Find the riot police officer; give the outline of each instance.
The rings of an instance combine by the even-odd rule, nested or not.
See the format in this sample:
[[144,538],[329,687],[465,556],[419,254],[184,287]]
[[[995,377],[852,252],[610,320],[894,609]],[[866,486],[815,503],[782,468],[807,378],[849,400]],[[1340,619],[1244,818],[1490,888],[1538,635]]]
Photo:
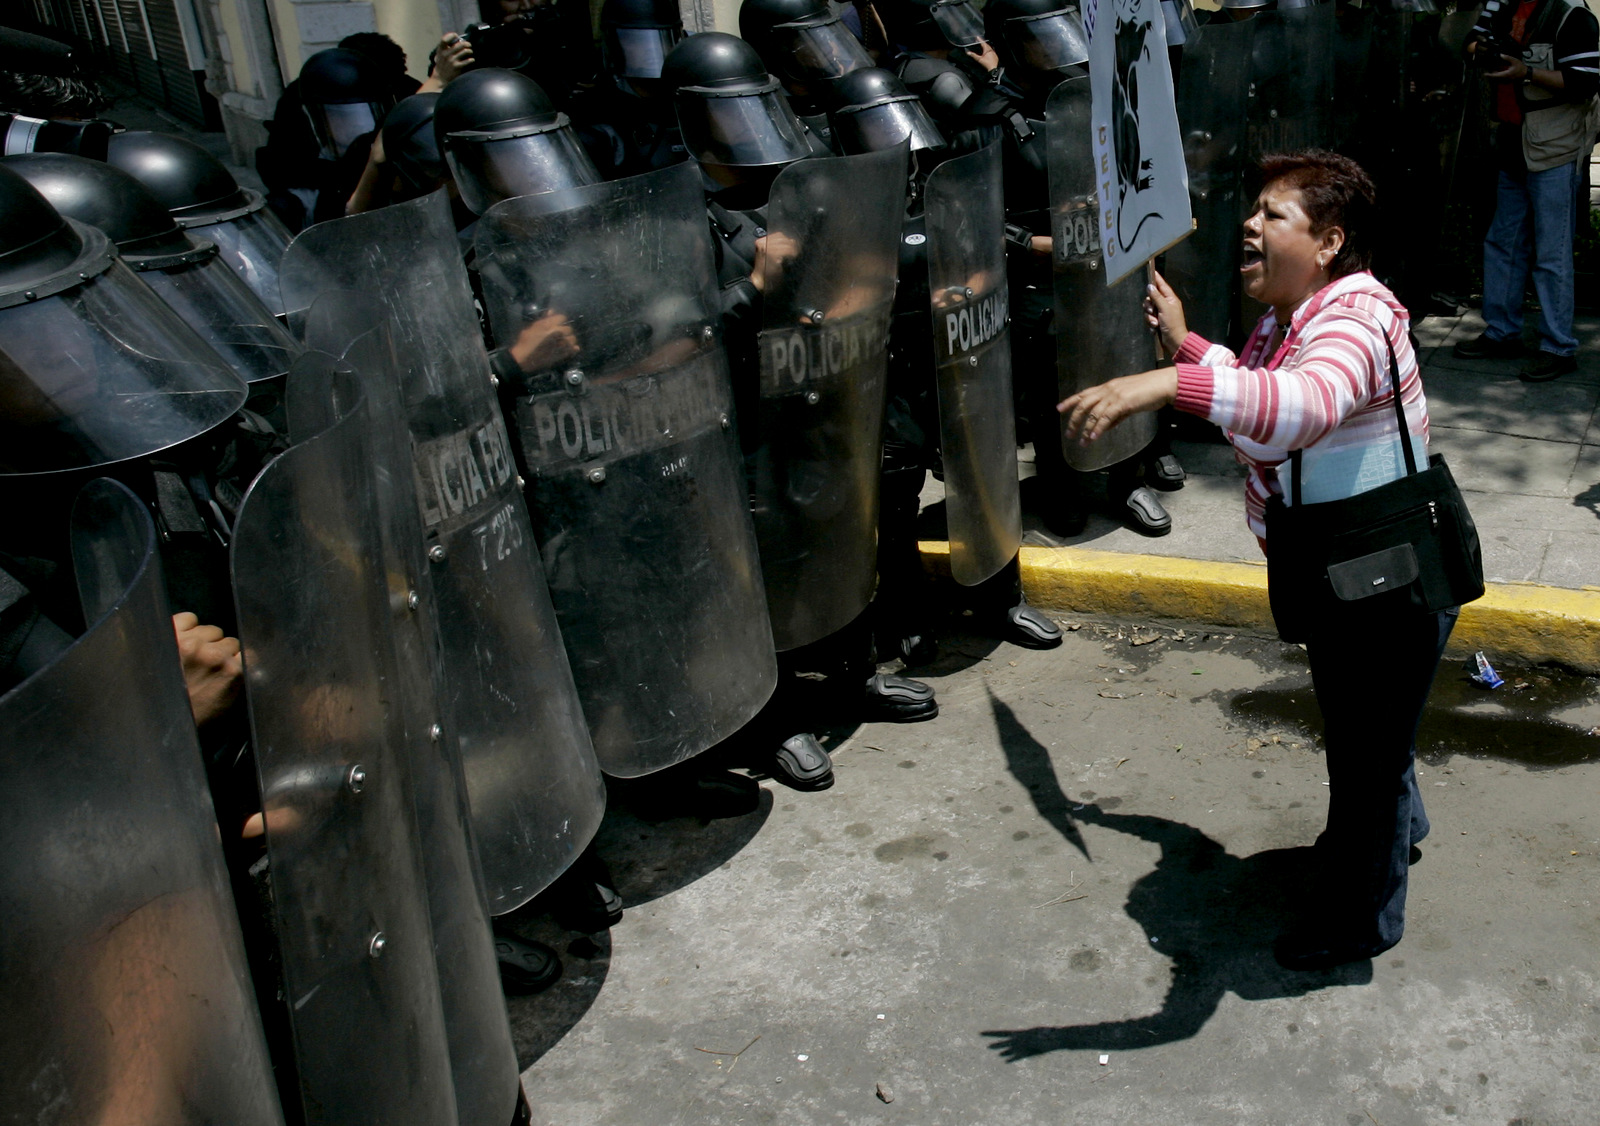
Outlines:
[[770,74],[782,82],[796,114],[827,148],[835,148],[828,133],[827,106],[832,103],[827,87],[846,74],[874,64],[871,56],[826,0],[742,0],[739,13],[740,36],[755,49]]
[[[998,570],[986,560],[953,567],[975,613],[974,627],[1030,648],[1051,648],[1061,643],[1061,629],[1023,601],[1017,559],[1018,542],[1015,433],[1009,364],[975,373],[960,385],[937,385],[936,371],[953,348],[937,349],[933,305],[949,304],[944,293],[936,303],[930,291],[929,250],[931,237],[943,253],[942,269],[965,282],[983,278],[971,299],[977,308],[1004,280],[987,266],[986,246],[968,238],[949,248],[943,245],[946,233],[965,228],[943,196],[930,230],[925,191],[931,175],[954,155],[921,102],[888,70],[869,68],[850,73],[835,84],[834,132],[846,153],[876,151],[907,143],[912,162],[889,347],[889,381],[878,549],[879,586],[874,601],[878,655],[900,657],[910,666],[931,659],[936,651],[927,608],[927,580],[920,563],[915,524],[926,471],[943,468],[949,485],[953,552],[1008,559]],[[998,168],[974,160],[955,190],[974,193],[967,206],[981,208],[989,191],[998,191]],[[963,435],[941,464],[942,433]],[[997,359],[975,352],[958,358],[978,368]],[[965,522],[959,509],[976,504],[982,517]],[[991,340],[1005,331],[997,324],[982,335]],[[975,449],[999,433],[994,449]],[[993,420],[973,416],[993,412]]]
[[[1053,334],[1072,331],[1072,326],[1053,325],[1052,256],[1045,107],[1049,94],[1065,77],[1086,75],[1088,44],[1077,8],[1052,0],[993,0],[983,12],[989,41],[1002,61],[997,80],[966,105],[967,112],[986,117],[1000,130],[1004,146],[1006,206],[1014,332],[1014,369],[1022,374],[1019,403],[1032,435],[1040,496],[1034,505],[1048,528],[1060,536],[1081,533],[1087,517],[1086,480],[1067,466],[1062,451],[1059,420],[1048,398],[1055,394],[1056,346]],[[1140,482],[1141,461],[1133,457],[1112,467],[1107,484],[1108,500],[1119,517],[1135,530],[1151,536],[1169,533],[1172,521],[1150,486],[1162,489],[1182,487],[1183,469],[1167,451],[1157,448],[1143,454],[1151,465],[1144,484]]]
[[660,72],[667,54],[685,35],[676,0],[606,0],[601,10],[602,74],[594,86],[578,94],[570,107],[578,132],[599,170],[609,179],[635,175],[687,159],[668,90],[664,90]]
[[276,270],[291,237],[284,225],[266,205],[260,193],[241,187],[218,159],[192,141],[167,134],[147,131],[126,131],[110,138],[107,161],[133,176],[165,206],[181,226],[216,244],[221,257],[277,317],[284,315]]
[[[691,37],[672,52],[666,68],[686,142],[715,188],[706,207],[718,245],[718,265],[742,439],[751,471],[765,578],[781,659],[790,671],[820,667],[845,686],[839,694],[848,715],[857,720],[914,721],[938,714],[933,690],[920,682],[874,673],[869,622],[863,614],[875,561],[870,524],[861,543],[841,531],[823,554],[785,537],[801,534],[780,515],[799,496],[822,498],[838,491],[830,475],[849,475],[853,452],[799,438],[790,449],[776,444],[774,428],[792,417],[793,434],[802,435],[811,423],[806,413],[791,415],[757,342],[786,333],[788,307],[805,287],[805,255],[829,244],[828,222],[863,221],[877,176],[899,164],[874,163],[883,153],[825,160],[861,161],[857,212],[843,206],[843,189],[824,175],[798,180],[785,205],[810,215],[812,226],[776,215],[772,192],[782,173],[812,155],[803,128],[751,45],[730,35],[707,33]],[[840,308],[795,309],[795,318],[844,331],[853,318],[869,315],[878,279],[885,279],[881,328],[865,330],[887,333],[895,263],[894,243],[903,217],[904,173],[895,170],[881,231],[863,225],[853,263],[818,264],[835,277],[806,296]],[[861,372],[862,401],[840,409],[830,439],[845,444],[861,418],[882,417],[883,376]],[[831,597],[834,607],[810,606],[818,616],[844,607],[856,611],[852,619],[825,625],[809,620],[804,606]],[[877,493],[882,434],[874,424],[871,435],[869,493]],[[838,588],[814,598],[796,597],[799,590],[831,579],[826,567],[838,565]],[[819,387],[806,394],[808,404],[824,413],[830,409],[829,391]],[[862,565],[868,582],[858,609],[853,602]],[[788,479],[781,496],[767,493],[774,475]],[[801,355],[807,345],[796,338],[786,355]],[[784,288],[777,295],[764,291],[776,280]],[[867,508],[875,525],[875,499]],[[783,727],[780,710],[770,720]],[[881,240],[885,260],[875,257]]]
[[120,257],[191,327],[225,358],[241,378],[276,401],[278,385],[300,350],[294,340],[243,281],[219,259],[216,244],[183,231],[165,208],[135,178],[108,164],[78,156],[40,153],[6,157],[6,164],[26,177],[62,215],[101,228],[116,244]]

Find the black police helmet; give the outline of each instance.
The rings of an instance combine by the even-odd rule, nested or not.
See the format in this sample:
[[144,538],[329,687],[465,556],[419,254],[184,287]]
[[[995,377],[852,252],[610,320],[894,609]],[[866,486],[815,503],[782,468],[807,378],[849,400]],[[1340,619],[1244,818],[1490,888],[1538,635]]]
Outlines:
[[890,71],[872,66],[854,71],[839,78],[831,86],[828,95],[829,109],[846,109],[866,107],[908,98],[913,96],[903,82]]
[[5,163],[0,163],[0,295],[12,293],[55,276],[73,265],[83,248],[82,240],[69,224],[28,180]]
[[222,163],[200,146],[188,140],[167,134],[144,131],[130,131],[113,135],[109,143],[107,162],[133,176],[171,213],[182,222],[221,217],[231,212],[244,212],[260,202],[240,187]]
[[835,18],[827,0],[743,0],[739,12],[740,36],[760,48],[762,39],[776,27],[785,24],[827,23]]
[[440,95],[436,93],[421,93],[403,99],[386,115],[382,128],[382,140],[386,158],[409,183],[418,188],[443,182],[449,175],[442,158],[434,128],[435,108]]
[[519,126],[555,124],[558,115],[553,102],[537,83],[519,72],[496,68],[469,71],[452,81],[439,96],[434,107],[434,130],[442,149],[445,137],[458,132],[492,133],[512,130]]
[[344,48],[330,48],[313,54],[302,66],[298,79],[301,98],[305,103],[327,105],[366,102],[385,102],[389,96],[389,87],[379,66],[368,56],[358,51]]
[[726,88],[762,86],[772,81],[765,65],[754,47],[739,37],[719,32],[708,32],[691,36],[675,47],[667,58],[662,71],[662,79],[671,90],[685,87]]
[[680,28],[682,24],[680,11],[676,0],[605,0],[601,12],[601,23],[602,27],[621,28]]
[[196,245],[181,229],[162,203],[128,173],[102,162],[67,154],[35,153],[8,157],[4,163],[29,181],[60,215],[100,228],[118,247],[120,253],[136,258],[151,256],[186,255],[196,250]]

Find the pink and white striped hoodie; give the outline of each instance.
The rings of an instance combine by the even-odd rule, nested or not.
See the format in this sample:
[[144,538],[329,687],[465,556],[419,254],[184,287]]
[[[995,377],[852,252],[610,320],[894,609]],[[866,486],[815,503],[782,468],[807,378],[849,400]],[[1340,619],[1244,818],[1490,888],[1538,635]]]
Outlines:
[[1174,406],[1223,426],[1239,460],[1247,469],[1246,521],[1266,549],[1264,513],[1268,495],[1284,495],[1279,467],[1294,449],[1303,449],[1302,501],[1310,503],[1361,493],[1405,473],[1394,415],[1386,336],[1397,358],[1407,427],[1421,466],[1425,468],[1429,420],[1417,362],[1408,334],[1409,314],[1396,297],[1367,270],[1335,280],[1300,305],[1273,356],[1264,355],[1277,327],[1270,311],[1248,338],[1241,357],[1190,332],[1176,355],[1179,388]]

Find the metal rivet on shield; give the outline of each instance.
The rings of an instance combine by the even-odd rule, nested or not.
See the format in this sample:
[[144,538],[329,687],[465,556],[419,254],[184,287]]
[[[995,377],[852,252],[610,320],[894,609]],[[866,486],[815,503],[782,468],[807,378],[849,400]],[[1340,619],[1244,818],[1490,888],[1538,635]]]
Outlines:
[[1202,137],[1204,141],[1208,142],[1212,140],[1213,136],[1211,132],[1207,131],[1202,133]]
[[430,726],[429,732],[431,740],[436,742],[442,739],[443,733],[443,727],[436,723]]
[[725,413],[720,416],[720,422],[721,428],[725,431],[731,427],[731,418]]
[[525,489],[525,480],[520,474],[516,478],[516,484],[519,489]]
[[1100,264],[1098,258],[1090,259],[1089,264],[1089,270],[1097,270]]
[[969,287],[964,287],[964,295],[969,299],[974,296],[974,290]]
[[821,324],[826,316],[822,310],[813,310],[809,315],[810,321],[815,324]]
[[37,300],[37,294],[33,291],[25,291],[24,296],[27,301],[33,301]]
[[420,604],[420,598],[416,590],[412,590],[407,593],[406,604],[409,611],[416,611]]
[[701,331],[701,339],[708,342],[713,339],[715,335],[715,331],[714,327],[710,325],[705,325]]
[[587,478],[592,484],[599,484],[604,482],[606,478],[606,470],[602,467],[597,467],[588,471]]
[[447,552],[445,547],[439,543],[431,547],[428,551],[428,556],[431,561],[437,563],[443,562],[447,557]]
[[1278,117],[1278,111],[1275,109],[1269,109],[1269,117],[1275,119]]
[[819,394],[815,391],[808,391],[805,396],[806,402],[811,405],[816,405],[820,400]]
[[569,386],[578,387],[582,385],[584,381],[584,376],[581,370],[573,369],[566,372],[565,379]]
[[385,935],[382,931],[378,931],[372,937],[369,942],[369,956],[374,959],[380,958],[387,945],[387,940]]
[[368,777],[367,772],[363,766],[356,764],[351,767],[347,773],[346,784],[350,792],[358,794],[363,790]]
[[975,367],[979,366],[979,361],[977,356],[969,356],[969,366]]

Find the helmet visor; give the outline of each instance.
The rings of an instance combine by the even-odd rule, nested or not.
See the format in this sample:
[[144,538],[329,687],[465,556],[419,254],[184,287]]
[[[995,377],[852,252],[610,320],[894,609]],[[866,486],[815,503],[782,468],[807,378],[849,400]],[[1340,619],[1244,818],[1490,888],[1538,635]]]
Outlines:
[[619,67],[618,73],[625,78],[660,79],[666,54],[687,35],[678,28],[657,28],[619,27],[610,30],[616,50],[616,58],[613,65]]
[[211,345],[246,383],[254,383],[284,374],[300,351],[294,339],[254,293],[217,255],[197,263],[143,271],[139,276],[186,323]]
[[350,103],[316,104],[308,103],[306,107],[324,157],[337,160],[343,156],[357,139],[376,130],[384,108],[375,102],[354,102]]
[[873,66],[873,61],[861,43],[840,20],[835,19],[816,24],[784,24],[773,28],[774,49],[782,54],[781,64],[791,77],[802,82],[826,81],[840,77],[855,70]]
[[563,116],[559,125],[541,132],[485,141],[446,140],[446,157],[465,204],[476,214],[481,214],[500,200],[599,183],[600,175]]
[[280,220],[263,206],[234,219],[192,229],[218,246],[219,256],[245,283],[276,317],[282,317],[284,312],[282,298],[279,290],[278,269],[292,236]]
[[728,96],[710,96],[693,88],[680,89],[677,100],[678,118],[686,146],[703,163],[743,167],[755,167],[788,164],[811,154],[806,134],[774,82],[770,88]]
[[231,416],[245,402],[246,388],[214,352],[121,262],[113,262],[105,272],[64,293],[0,311],[0,474],[29,474],[92,468],[150,455],[204,433]]
[[946,140],[920,102],[915,97],[857,109],[839,112],[832,117],[835,136],[847,154],[884,150],[909,140],[911,151],[944,148]]
[[964,48],[977,46],[983,35],[983,19],[967,0],[955,0],[955,2],[935,4],[931,9],[932,19],[950,45]]
[[1076,9],[1065,9],[1035,17],[1007,21],[1003,28],[1015,58],[1028,68],[1041,72],[1057,71],[1069,66],[1085,64],[1088,59],[1087,40],[1081,20]]

